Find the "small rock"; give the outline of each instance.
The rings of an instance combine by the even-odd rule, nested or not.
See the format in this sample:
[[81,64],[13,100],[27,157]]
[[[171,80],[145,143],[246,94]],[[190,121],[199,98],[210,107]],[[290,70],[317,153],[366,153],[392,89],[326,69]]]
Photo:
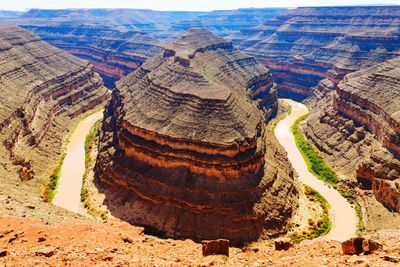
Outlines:
[[369,260],[366,258],[353,258],[355,259],[351,259],[350,262],[350,263],[357,264],[361,264],[363,266],[369,266]]
[[122,241],[123,239],[123,242],[127,243],[132,244],[133,242],[132,238],[131,238],[127,236],[123,236]]
[[0,252],[0,257],[6,257],[10,255],[10,252],[7,250],[3,250],[1,251]]
[[25,207],[29,208],[27,209],[35,209],[35,206],[29,205]]
[[43,247],[43,248],[35,252],[35,255],[38,256],[50,257],[54,255],[55,253],[55,249],[51,247]]
[[369,239],[364,239],[362,242],[362,247],[364,254],[370,254],[383,247],[381,244],[373,240]]
[[259,250],[258,248],[248,247],[244,247],[246,248],[242,248],[242,252],[246,253],[247,252],[252,252],[256,253],[260,251]]
[[113,256],[108,255],[104,257],[101,259],[104,261],[112,261],[113,260]]
[[362,245],[364,238],[352,238],[343,242],[342,243],[342,250],[344,254],[349,255],[359,254],[363,252],[363,248]]
[[38,240],[38,242],[42,242],[46,241],[46,238],[44,237],[39,237]]
[[218,239],[216,240],[206,240],[201,242],[202,244],[202,254],[203,256],[216,255],[224,255],[229,257],[229,240],[223,239]]
[[282,238],[275,239],[274,243],[275,245],[275,250],[287,250],[294,245],[290,238],[284,237]]
[[400,257],[396,256],[386,255],[382,257],[383,260],[395,263],[399,263],[400,261]]

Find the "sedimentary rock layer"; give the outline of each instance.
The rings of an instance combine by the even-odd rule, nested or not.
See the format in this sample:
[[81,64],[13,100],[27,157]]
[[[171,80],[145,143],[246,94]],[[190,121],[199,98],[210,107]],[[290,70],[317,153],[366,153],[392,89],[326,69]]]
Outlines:
[[311,116],[306,131],[309,138],[327,155],[329,159],[340,172],[357,179],[361,188],[372,189],[377,199],[390,209],[400,211],[400,113],[399,109],[400,97],[400,58],[396,58],[374,66],[347,75],[337,87],[331,84],[331,89],[321,91],[335,90],[331,93],[328,93],[317,102],[316,113]]
[[119,81],[113,94],[113,99],[106,111],[102,129],[100,151],[96,167],[96,171],[106,195],[106,203],[114,215],[135,224],[139,224],[156,233],[176,238],[189,237],[197,240],[219,238],[227,238],[236,243],[254,240],[263,235],[284,232],[292,212],[297,205],[297,192],[293,179],[293,173],[281,150],[276,147],[276,141],[265,136],[264,121],[266,116],[270,116],[274,108],[264,102],[265,114],[258,109],[256,101],[250,98],[265,97],[270,100],[269,94],[274,95],[273,86],[268,70],[253,59],[233,49],[232,44],[204,29],[192,29],[168,45],[163,53],[145,62],[138,70]]
[[257,26],[265,22],[266,20],[271,19],[288,12],[288,9],[282,8],[242,8],[244,9],[230,10],[217,10],[210,12],[204,12],[200,14],[193,20],[182,20],[173,23],[168,32],[173,36],[177,33],[179,34],[194,27],[199,27],[206,28],[221,36],[226,36],[242,29]]
[[42,25],[20,25],[23,27],[37,34],[45,41],[74,55],[87,60],[94,66],[94,70],[100,73],[106,86],[113,89],[115,81],[126,75],[139,67],[146,59],[155,55],[161,51],[161,47],[158,45],[159,41],[155,38],[143,32],[135,30],[119,30],[118,28],[102,25],[91,25],[89,20],[88,24],[70,23],[65,22],[55,23],[53,22]]
[[99,75],[92,71],[92,66],[86,61],[75,57],[42,41],[39,37],[17,26],[0,26],[0,101],[1,105],[0,120],[0,171],[1,185],[15,184],[15,180],[32,180],[31,184],[38,185],[32,188],[32,194],[39,191],[53,171],[55,166],[60,161],[63,142],[74,118],[107,100],[108,94]]
[[230,39],[248,54],[253,55],[266,66],[270,68],[277,82],[279,93],[283,96],[300,99],[310,96],[312,92],[311,88],[317,85],[319,81],[326,78],[337,84],[346,74],[400,55],[400,7],[396,6],[374,7],[307,7],[294,9],[287,14],[265,22],[262,26],[248,29],[243,29],[237,34],[231,35]]

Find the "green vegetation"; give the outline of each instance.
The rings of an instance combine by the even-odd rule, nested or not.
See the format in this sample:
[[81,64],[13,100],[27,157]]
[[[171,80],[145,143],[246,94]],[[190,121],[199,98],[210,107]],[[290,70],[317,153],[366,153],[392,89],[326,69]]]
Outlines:
[[98,130],[102,120],[101,119],[94,123],[94,124],[87,135],[85,139],[84,147],[85,151],[85,174],[84,172],[82,183],[83,183],[81,193],[81,201],[86,209],[89,207],[88,199],[89,193],[86,184],[87,176],[90,169],[90,165],[92,161],[91,154],[92,149],[94,144],[95,138],[98,132]]
[[308,229],[304,230],[300,233],[296,232],[290,235],[290,237],[294,243],[299,243],[306,239],[313,239],[317,237],[325,235],[331,230],[332,226],[331,219],[329,213],[330,206],[326,199],[319,193],[312,188],[304,184],[305,194],[309,201],[314,202],[318,202],[320,205],[323,212],[322,216],[316,221],[310,218],[308,222]]
[[48,185],[47,183],[44,193],[45,202],[46,201],[50,203],[53,201],[57,187],[58,187],[59,179],[61,175],[61,170],[65,156],[67,155],[64,153],[60,161],[50,177],[49,180]]
[[331,185],[336,189],[338,188],[338,184],[339,180],[335,173],[329,168],[321,156],[312,145],[308,143],[300,129],[299,124],[307,118],[308,114],[306,114],[297,119],[291,128],[293,134],[295,139],[296,144],[303,157],[304,158],[310,172],[314,174],[317,178]]
[[341,194],[350,204],[354,205],[355,210],[358,218],[358,223],[357,227],[359,233],[364,230],[362,209],[355,196],[347,189],[341,184],[339,179],[333,170],[329,166],[315,147],[310,144],[306,139],[303,134],[300,128],[300,123],[308,117],[308,113],[298,118],[292,126],[291,130],[294,136],[296,144],[304,159],[307,165],[310,172],[319,179],[329,184]]

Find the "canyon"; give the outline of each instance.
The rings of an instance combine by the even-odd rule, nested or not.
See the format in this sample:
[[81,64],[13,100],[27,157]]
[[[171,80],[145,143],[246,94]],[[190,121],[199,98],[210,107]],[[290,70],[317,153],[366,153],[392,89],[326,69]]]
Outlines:
[[[136,71],[117,82],[112,101],[107,107],[101,133],[99,153],[96,166],[96,174],[100,182],[100,189],[106,196],[105,202],[112,215],[136,225],[144,226],[147,231],[162,236],[178,238],[189,238],[199,241],[203,239],[228,238],[232,243],[240,244],[287,231],[291,215],[297,207],[297,190],[293,172],[281,149],[271,134],[267,136],[264,121],[273,114],[276,103],[276,93],[268,70],[252,58],[233,48],[232,43],[214,35],[206,29],[192,29],[165,46],[164,52],[147,61]],[[257,106],[263,107],[264,113]]]
[[239,29],[258,25],[268,18],[272,18],[287,11],[283,8],[265,8],[259,9],[220,10],[209,12],[163,12],[150,10],[128,9],[78,9],[50,10],[32,9],[24,13],[5,13],[0,19],[1,23],[16,24],[37,34],[45,41],[74,55],[90,61],[96,71],[101,74],[105,84],[109,89],[113,88],[116,81],[136,69],[146,60],[160,53],[165,39],[172,39],[191,28],[196,27],[205,27],[223,36],[229,35]]
[[400,56],[400,6],[372,6],[370,7],[302,7],[291,10],[287,13],[270,20],[259,26],[241,30],[228,37],[244,52],[255,57],[262,63],[271,70],[279,89],[280,96],[301,100],[313,95],[311,88],[315,87],[321,80],[326,79],[335,84],[341,81],[346,74],[381,62],[385,60]]
[[[52,10],[32,9],[26,12],[0,11],[0,165],[0,225],[1,263],[64,262],[93,265],[124,264],[131,260],[137,265],[163,263],[171,265],[236,265],[251,263],[302,266],[305,262],[319,265],[368,263],[394,265],[400,261],[398,245],[400,213],[400,6],[347,6],[342,7],[256,8],[204,12],[125,9],[68,9]],[[332,229],[326,236],[296,244],[287,251],[273,251],[271,238],[289,236],[304,223],[310,226],[317,225],[318,211],[305,210],[305,190],[302,183],[310,185],[326,199]],[[279,96],[307,103],[310,113],[299,129],[327,166],[332,168],[339,178],[338,187],[329,186],[313,177],[307,162],[296,149],[290,126],[308,108],[291,100],[278,100]],[[340,242],[356,234],[374,238],[384,245],[375,254],[351,257],[340,253]],[[216,256],[200,257],[200,241],[221,238],[230,240],[230,257]],[[52,205],[49,191],[51,179],[60,178],[59,185],[70,183],[67,173],[74,173],[74,204],[68,190]],[[81,210],[84,184],[90,183],[92,196],[106,212],[95,218]],[[105,105],[104,117],[87,152],[85,136]],[[69,147],[79,148],[79,157],[74,156]],[[359,204],[358,221],[354,208]],[[80,134],[76,143],[73,133]],[[345,202],[350,196],[354,202]]]
[[[99,76],[88,62],[72,56],[64,51],[51,46],[32,33],[17,26],[0,26],[0,37],[1,43],[0,54],[1,60],[0,77],[1,101],[0,126],[0,155],[1,159],[0,172],[2,198],[12,197],[24,206],[31,202],[44,202],[40,198],[44,195],[43,188],[62,157],[65,140],[74,120],[107,100],[109,95]],[[31,197],[31,200],[20,200]]]
[[391,210],[400,211],[399,200],[400,156],[399,152],[400,138],[399,116],[400,76],[400,58],[396,58],[347,75],[335,88],[314,103],[316,112],[311,115],[306,128],[306,134],[325,155],[337,170],[344,175],[357,181],[360,187],[367,190],[372,190],[377,200]]

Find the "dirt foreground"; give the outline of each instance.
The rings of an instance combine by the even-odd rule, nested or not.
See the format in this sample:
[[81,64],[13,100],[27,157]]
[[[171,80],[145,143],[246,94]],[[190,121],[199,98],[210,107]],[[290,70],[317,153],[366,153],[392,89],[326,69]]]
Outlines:
[[214,256],[202,257],[201,250],[201,245],[189,240],[162,239],[143,234],[142,228],[131,226],[127,223],[116,221],[111,221],[104,223],[79,220],[68,220],[64,222],[50,225],[43,221],[35,219],[4,217],[0,219],[0,266],[362,266],[359,264],[370,264],[374,266],[396,266],[396,264],[387,260],[387,256],[394,258],[399,257],[400,245],[395,239],[384,240],[384,249],[371,255],[347,256],[342,254],[340,243],[336,241],[307,241],[293,247],[286,251],[275,251],[272,242],[264,241],[256,242],[245,248],[230,248],[230,256]]

